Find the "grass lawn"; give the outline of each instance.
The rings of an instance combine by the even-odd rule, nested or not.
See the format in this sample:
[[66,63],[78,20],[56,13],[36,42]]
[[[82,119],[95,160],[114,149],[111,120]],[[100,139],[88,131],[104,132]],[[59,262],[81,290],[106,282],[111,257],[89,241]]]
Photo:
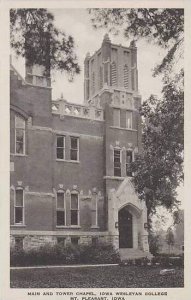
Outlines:
[[167,275],[160,275],[159,273],[162,268],[150,266],[145,267],[137,266],[111,266],[103,267],[98,267],[68,268],[33,269],[29,269],[11,270],[11,274],[10,276],[12,288],[151,288],[164,287],[162,288],[180,287],[184,287],[184,273],[183,268],[176,268],[175,274]]

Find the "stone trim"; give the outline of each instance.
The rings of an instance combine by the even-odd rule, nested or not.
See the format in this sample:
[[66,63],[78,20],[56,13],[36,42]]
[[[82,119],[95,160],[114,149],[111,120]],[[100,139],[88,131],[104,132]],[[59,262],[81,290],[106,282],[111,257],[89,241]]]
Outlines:
[[70,230],[66,231],[67,230],[61,231],[63,230],[55,231],[31,231],[25,230],[10,230],[10,234],[13,235],[29,235],[46,236],[59,236],[63,235],[70,236],[72,235],[77,236],[106,236],[110,235],[108,231],[102,231],[104,232],[96,231],[86,231],[82,232],[82,231],[75,230],[72,228],[74,230]]
[[56,196],[52,193],[38,192],[31,192],[27,191],[29,192],[25,192],[25,195],[31,195],[43,197],[49,196],[54,197]]
[[126,178],[124,177],[110,176],[104,176],[103,179],[107,179],[116,180],[122,181]]
[[117,129],[129,131],[137,132],[137,130],[136,129],[126,128],[118,127],[114,126],[110,126],[110,128],[115,129]]

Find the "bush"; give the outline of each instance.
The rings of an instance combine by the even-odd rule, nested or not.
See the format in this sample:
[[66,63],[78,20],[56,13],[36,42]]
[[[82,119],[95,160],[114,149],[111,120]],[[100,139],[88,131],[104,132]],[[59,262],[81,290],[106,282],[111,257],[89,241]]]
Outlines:
[[91,245],[80,245],[76,246],[70,245],[64,247],[61,245],[56,245],[52,246],[48,244],[37,249],[32,249],[28,251],[13,249],[11,249],[10,260],[11,266],[23,266],[46,265],[62,265],[77,264],[81,263],[85,264],[104,263],[119,263],[120,260],[118,252],[113,249],[112,245],[105,244]]

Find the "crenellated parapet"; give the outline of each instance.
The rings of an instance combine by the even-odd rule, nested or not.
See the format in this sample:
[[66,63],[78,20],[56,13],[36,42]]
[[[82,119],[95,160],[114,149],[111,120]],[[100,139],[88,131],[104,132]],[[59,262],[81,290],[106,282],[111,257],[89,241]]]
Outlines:
[[66,116],[70,116],[79,118],[90,119],[99,121],[103,121],[104,119],[103,109],[97,107],[84,105],[76,104],[68,102],[66,100],[60,99],[62,100],[52,101],[52,113],[58,115],[59,115],[62,117]]

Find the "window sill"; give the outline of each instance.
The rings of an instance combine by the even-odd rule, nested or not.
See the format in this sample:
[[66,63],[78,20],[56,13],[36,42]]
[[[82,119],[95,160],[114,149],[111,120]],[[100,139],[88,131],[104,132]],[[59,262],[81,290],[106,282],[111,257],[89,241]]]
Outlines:
[[110,126],[110,128],[122,130],[130,131],[137,132],[137,130],[135,129],[130,128],[126,128],[114,126]]
[[121,181],[125,179],[125,177],[111,176],[104,176],[104,179],[108,179],[117,180],[121,180]]
[[96,225],[92,225],[91,228],[92,229],[99,229],[100,227]]
[[75,163],[79,164],[80,162],[78,159],[77,161],[71,160],[57,159],[55,160],[58,162],[64,162],[71,163]]
[[24,154],[20,154],[10,153],[11,156],[22,157],[27,157],[29,155]]
[[22,227],[26,227],[26,225],[24,224],[12,224],[9,226],[13,227],[17,227],[21,228]]
[[70,225],[67,226],[62,225],[64,226],[58,226],[57,224],[56,228],[60,229],[58,228],[63,229],[61,228],[65,229],[63,228],[70,229],[72,228],[73,230],[73,228],[78,229],[80,229],[82,227],[78,225],[71,225],[69,226]]

